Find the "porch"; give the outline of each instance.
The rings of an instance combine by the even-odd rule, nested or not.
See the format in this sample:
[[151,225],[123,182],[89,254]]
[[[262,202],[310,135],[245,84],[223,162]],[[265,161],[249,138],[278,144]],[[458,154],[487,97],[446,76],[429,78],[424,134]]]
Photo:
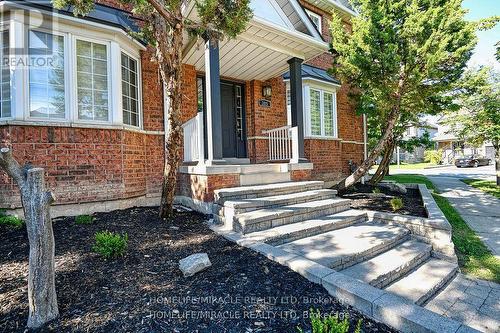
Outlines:
[[[294,164],[305,162],[304,149],[304,119],[302,81],[302,63],[327,51],[328,47],[297,1],[283,2],[272,0],[252,2],[255,15],[244,33],[232,40],[225,40],[219,43],[197,39],[186,39],[183,62],[187,65],[193,66],[196,72],[196,88],[197,110],[183,123],[184,139],[183,153],[184,163],[183,172],[205,171],[222,172],[230,167],[236,171],[243,165],[242,173],[251,168],[245,165],[251,163]],[[252,121],[257,117],[269,117],[270,124],[256,126]],[[288,70],[289,77],[287,87],[282,76]],[[266,168],[271,172],[276,172],[278,167],[271,165]],[[255,158],[254,154],[262,154],[265,149],[266,158]],[[259,139],[259,149],[253,147]],[[211,167],[219,165],[225,168]],[[255,111],[258,107],[260,114]]]
[[[196,98],[196,110],[188,109],[183,126],[183,164],[180,169],[178,200],[200,211],[211,212],[211,204],[214,200],[214,191],[221,188],[278,183],[311,179],[312,164],[306,160],[304,152],[304,111],[302,78],[304,62],[328,51],[328,46],[311,22],[304,10],[297,1],[252,1],[254,15],[245,32],[236,38],[219,42],[185,38],[183,63],[190,68],[185,81],[190,83],[197,82],[193,93]],[[190,15],[194,15],[193,8],[186,8]],[[286,83],[282,75],[288,72]]]

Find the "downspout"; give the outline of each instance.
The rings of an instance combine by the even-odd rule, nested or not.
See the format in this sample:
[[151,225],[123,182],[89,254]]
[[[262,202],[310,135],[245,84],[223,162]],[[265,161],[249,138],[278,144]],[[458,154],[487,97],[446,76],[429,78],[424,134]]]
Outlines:
[[[364,155],[364,159],[365,161],[368,157],[367,144],[367,127],[366,114],[363,114],[363,137]],[[361,183],[364,184],[365,182],[365,177],[364,175],[361,179]]]

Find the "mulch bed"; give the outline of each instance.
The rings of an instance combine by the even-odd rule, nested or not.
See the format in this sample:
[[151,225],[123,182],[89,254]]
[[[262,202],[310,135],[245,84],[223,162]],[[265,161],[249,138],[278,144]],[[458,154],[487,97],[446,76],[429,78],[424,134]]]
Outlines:
[[[400,214],[405,215],[409,215],[428,218],[427,213],[424,207],[419,191],[416,189],[407,189],[407,193],[403,194],[389,190],[385,188],[379,188],[381,193],[374,193],[375,186],[365,184],[356,184],[345,192],[339,194],[340,197],[347,198],[352,200],[352,208],[359,209],[363,209]],[[390,203],[390,199],[397,197],[402,198],[404,207],[396,212],[394,212]]]
[[[363,319],[363,332],[396,332],[386,326],[368,319],[347,306],[330,297],[322,287],[306,280],[296,273],[250,250],[238,246],[211,232],[205,223],[206,217],[192,212],[178,212],[172,221],[164,222],[157,217],[157,208],[134,208],[125,210],[96,214],[93,225],[75,225],[74,218],[63,218],[53,221],[56,244],[56,285],[60,318],[41,331],[75,332],[295,332],[298,325],[308,330],[309,320],[304,316],[312,306],[326,314],[348,315],[353,329],[359,318]],[[28,314],[27,297],[27,272],[28,242],[25,230],[0,227],[0,332],[24,332]],[[127,233],[129,238],[128,252],[123,258],[106,261],[91,251],[95,232],[107,229],[114,232]],[[196,252],[208,252],[213,267],[185,279],[178,268],[178,260]]]

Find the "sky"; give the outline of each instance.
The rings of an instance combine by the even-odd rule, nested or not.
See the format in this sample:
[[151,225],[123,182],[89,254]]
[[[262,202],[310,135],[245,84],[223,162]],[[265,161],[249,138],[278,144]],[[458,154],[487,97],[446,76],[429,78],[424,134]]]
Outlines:
[[[472,57],[469,62],[469,66],[474,66],[487,65],[495,67],[498,70],[500,70],[500,63],[495,60],[495,51],[496,49],[495,44],[500,41],[500,22],[496,27],[490,30],[477,32],[479,40]],[[495,15],[500,15],[500,0],[463,0],[463,7],[469,10],[469,12],[466,17],[469,20],[477,20]]]

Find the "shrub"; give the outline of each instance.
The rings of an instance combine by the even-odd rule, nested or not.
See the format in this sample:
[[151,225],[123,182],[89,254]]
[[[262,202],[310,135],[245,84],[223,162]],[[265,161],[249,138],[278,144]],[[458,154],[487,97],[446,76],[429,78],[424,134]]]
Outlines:
[[106,259],[114,258],[118,257],[123,256],[126,250],[128,241],[128,236],[126,233],[122,235],[115,233],[110,232],[106,230],[106,231],[97,232],[95,235],[95,244],[93,247],[93,251],[100,254]]
[[442,150],[428,150],[424,151],[424,161],[429,163],[436,164],[440,164],[442,159]]
[[9,215],[6,214],[6,210],[4,209],[0,209],[0,225],[12,226],[16,228],[20,228],[24,225],[24,221],[15,216]]
[[78,215],[80,216],[76,216],[75,221],[76,224],[92,224],[94,220],[92,216],[88,215]]
[[390,201],[391,206],[394,212],[400,210],[404,206],[402,198],[398,197],[396,198],[392,198]]
[[[315,313],[312,308],[310,311],[311,324],[312,328],[312,333],[348,333],[350,324],[347,317],[340,322],[337,316],[329,315],[323,318],[318,309]],[[358,320],[354,333],[360,333],[362,321]],[[303,330],[301,328],[297,328],[299,333],[303,333]]]
[[372,192],[375,193],[381,193],[381,192],[380,188],[377,187],[373,189]]

